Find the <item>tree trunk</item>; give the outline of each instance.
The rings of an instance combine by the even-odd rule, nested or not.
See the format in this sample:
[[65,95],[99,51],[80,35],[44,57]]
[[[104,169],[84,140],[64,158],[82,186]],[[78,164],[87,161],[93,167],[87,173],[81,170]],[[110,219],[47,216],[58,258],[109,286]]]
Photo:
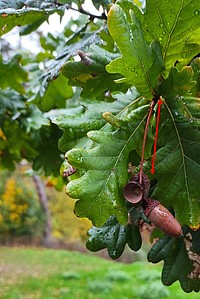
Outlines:
[[45,224],[44,237],[43,242],[44,246],[50,246],[53,244],[52,229],[52,222],[51,215],[48,203],[48,199],[46,194],[44,185],[41,179],[38,175],[33,175],[33,179],[38,193],[39,202],[43,211],[44,211],[45,217]]

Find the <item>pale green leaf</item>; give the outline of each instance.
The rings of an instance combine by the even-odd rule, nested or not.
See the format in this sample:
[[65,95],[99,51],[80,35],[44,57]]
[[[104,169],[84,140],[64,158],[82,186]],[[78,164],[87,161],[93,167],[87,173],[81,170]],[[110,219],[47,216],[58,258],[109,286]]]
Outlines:
[[185,66],[179,71],[174,67],[171,68],[168,77],[164,80],[163,80],[158,88],[158,94],[165,98],[169,98],[177,96],[188,95],[188,93],[196,84],[196,83],[193,78],[194,73],[192,67],[188,66]]
[[68,81],[61,73],[56,79],[51,81],[50,83],[49,81],[47,86],[45,86],[41,85],[40,90],[40,92],[34,100],[33,102],[43,111],[48,111],[51,109],[57,108],[61,108],[65,107],[66,103],[66,100],[72,96],[73,94],[71,86],[68,85]]
[[153,40],[157,40],[160,42],[166,69],[169,70],[177,61],[186,64],[197,54],[200,52],[199,28],[200,26],[200,9],[199,0],[160,0],[148,0],[147,3],[143,21],[144,23],[143,27],[149,37],[149,42]]
[[[110,126],[110,132],[105,130],[99,131],[92,131],[88,133],[88,137],[97,145],[91,149],[85,150],[80,148],[70,150],[66,155],[70,164],[79,169],[81,169],[84,174],[81,178],[71,181],[67,186],[67,193],[73,198],[79,199],[76,204],[75,209],[76,214],[80,217],[87,217],[93,221],[94,225],[98,226],[103,225],[110,215],[115,214],[119,222],[123,224],[126,222],[127,212],[125,207],[125,203],[123,195],[123,189],[127,182],[128,178],[128,170],[127,172],[129,152],[138,147],[138,143],[141,143],[141,137],[144,127],[146,116],[146,109],[141,109],[138,113],[137,117],[130,122],[131,125],[125,129],[113,130]],[[133,105],[138,101],[132,103],[132,109],[137,108]]]
[[125,77],[128,83],[134,85],[141,94],[150,98],[151,98],[154,93],[154,89],[158,83],[158,76],[164,70],[161,51],[159,44],[155,42],[150,45],[145,41],[140,21],[131,9],[128,14],[128,16],[125,10],[119,5],[115,4],[110,9],[108,17],[108,28],[122,55],[122,57],[116,59],[107,65],[107,71],[114,73],[120,73]]

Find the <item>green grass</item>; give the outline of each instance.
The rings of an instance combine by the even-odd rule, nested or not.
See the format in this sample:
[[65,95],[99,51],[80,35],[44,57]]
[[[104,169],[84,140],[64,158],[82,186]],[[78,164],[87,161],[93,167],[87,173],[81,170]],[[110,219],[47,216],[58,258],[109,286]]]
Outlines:
[[86,255],[76,252],[70,252],[62,250],[42,249],[12,248],[1,247],[0,250],[0,299],[73,299],[77,298],[86,299],[115,299],[160,299],[164,298],[169,299],[187,299],[185,298],[195,299],[199,298],[199,294],[193,293],[187,294],[182,291],[178,282],[169,287],[164,287],[160,281],[161,265],[153,265],[143,262],[136,262],[132,264],[124,264],[101,259],[92,255]]

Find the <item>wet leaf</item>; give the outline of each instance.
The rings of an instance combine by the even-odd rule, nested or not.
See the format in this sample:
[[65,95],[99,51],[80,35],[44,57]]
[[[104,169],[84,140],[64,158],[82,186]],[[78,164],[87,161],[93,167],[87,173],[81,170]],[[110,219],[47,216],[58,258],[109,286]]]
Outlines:
[[120,51],[122,56],[109,63],[106,68],[110,73],[119,73],[123,75],[128,83],[134,85],[141,94],[150,98],[152,97],[153,91],[158,83],[158,77],[164,68],[160,46],[157,42],[154,42],[149,46],[144,37],[140,22],[135,13],[131,9],[127,14],[126,9],[126,5],[121,2],[121,6],[116,4],[111,7],[108,17],[108,28]]

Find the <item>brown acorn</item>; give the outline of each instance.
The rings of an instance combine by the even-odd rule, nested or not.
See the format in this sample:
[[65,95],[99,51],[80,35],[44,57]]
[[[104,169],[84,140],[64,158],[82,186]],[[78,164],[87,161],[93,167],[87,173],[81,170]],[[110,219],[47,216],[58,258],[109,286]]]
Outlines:
[[179,237],[183,235],[182,230],[182,229],[179,223],[171,213],[162,205],[161,205],[159,201],[152,199],[149,198],[144,201],[144,213],[155,226],[166,234],[172,237]]

